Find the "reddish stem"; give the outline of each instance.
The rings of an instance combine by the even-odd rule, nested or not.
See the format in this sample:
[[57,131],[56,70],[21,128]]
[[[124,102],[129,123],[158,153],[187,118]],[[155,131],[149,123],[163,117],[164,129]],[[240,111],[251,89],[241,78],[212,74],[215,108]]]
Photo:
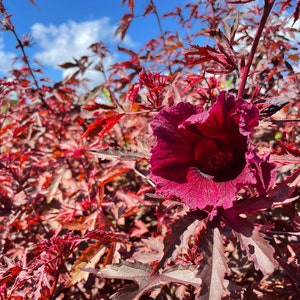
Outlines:
[[265,0],[265,4],[262,17],[258,28],[253,41],[252,47],[248,56],[248,58],[246,64],[242,69],[240,79],[240,84],[238,92],[238,98],[242,98],[243,96],[246,83],[249,73],[252,62],[262,33],[267,20],[272,8],[275,1],[276,0]]

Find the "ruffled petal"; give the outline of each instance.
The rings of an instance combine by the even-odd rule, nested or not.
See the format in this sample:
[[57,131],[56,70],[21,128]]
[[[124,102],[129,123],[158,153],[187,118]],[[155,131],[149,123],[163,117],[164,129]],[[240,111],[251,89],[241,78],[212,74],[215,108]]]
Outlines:
[[210,210],[216,209],[221,206],[225,209],[230,208],[236,199],[237,192],[246,185],[256,183],[255,175],[248,164],[236,179],[224,182],[216,182],[212,180],[212,176],[209,176],[202,173],[196,168],[193,167],[189,168],[187,174],[181,177],[181,181],[176,182],[168,179],[153,175],[151,177],[157,184],[156,188],[158,193],[162,194],[168,197],[174,197],[178,198],[187,205],[192,208],[204,209],[210,206]]
[[193,163],[193,145],[197,138],[192,132],[188,132],[184,129],[179,128],[179,125],[187,118],[202,111],[202,110],[189,103],[179,103],[179,104],[168,109],[162,111],[156,116],[151,124],[154,132],[157,137],[156,145],[152,148],[151,152],[152,154],[150,160],[151,168],[151,172],[162,177],[172,177],[174,180],[179,176],[176,174],[181,172],[186,173],[187,167]]

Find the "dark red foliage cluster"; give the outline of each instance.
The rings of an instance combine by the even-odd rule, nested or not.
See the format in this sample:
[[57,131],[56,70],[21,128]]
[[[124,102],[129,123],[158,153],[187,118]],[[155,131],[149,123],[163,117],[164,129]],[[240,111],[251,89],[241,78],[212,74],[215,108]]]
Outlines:
[[[137,51],[119,46],[118,50],[128,58],[113,64],[107,70],[103,62],[112,52],[101,40],[89,47],[100,58],[97,66],[88,55],[63,63],[60,67],[74,70],[72,75],[55,84],[43,75],[43,70],[35,69],[26,55],[26,48],[33,43],[29,35],[19,38],[9,14],[0,0],[1,28],[5,34],[14,34],[22,59],[23,67],[0,79],[0,300],[46,299],[300,299],[300,201],[299,197],[300,177],[299,125],[300,121],[299,33],[298,24],[300,2],[266,0],[258,5],[255,1],[188,1],[161,16],[158,2],[145,0],[145,11],[137,11],[134,0],[119,2],[125,10],[115,34],[123,39],[134,25],[137,17],[155,15],[160,33]],[[102,74],[105,81],[91,90],[85,90],[83,75],[91,68]],[[174,19],[178,28],[163,28],[163,19]]]

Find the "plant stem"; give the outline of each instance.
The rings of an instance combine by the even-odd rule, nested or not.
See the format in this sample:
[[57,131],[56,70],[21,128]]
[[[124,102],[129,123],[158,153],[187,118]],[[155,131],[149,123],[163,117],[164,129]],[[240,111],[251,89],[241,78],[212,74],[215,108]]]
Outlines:
[[272,8],[275,1],[276,0],[265,0],[265,6],[264,4],[263,14],[258,28],[253,41],[252,47],[248,56],[248,58],[246,64],[242,69],[241,75],[240,78],[240,84],[238,92],[238,98],[242,98],[243,96],[246,83],[249,73],[252,62],[262,33],[267,20]]

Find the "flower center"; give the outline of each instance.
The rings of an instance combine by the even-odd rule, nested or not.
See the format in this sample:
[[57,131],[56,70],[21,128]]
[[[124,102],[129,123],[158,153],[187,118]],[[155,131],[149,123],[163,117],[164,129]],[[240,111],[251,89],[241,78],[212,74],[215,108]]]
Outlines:
[[221,151],[216,154],[210,156],[208,162],[210,167],[214,170],[219,171],[223,171],[228,169],[232,167],[233,165],[234,157],[233,159],[233,154],[231,151],[227,151],[225,152]]
[[[217,182],[222,182],[231,180],[238,176],[241,172],[245,166],[245,150],[240,145],[237,149],[237,145],[229,138],[225,137],[221,138],[217,139],[211,138],[205,138],[200,140],[194,147],[194,160],[193,165],[199,169],[202,173],[213,176],[213,180]],[[237,143],[242,145],[242,143]]]

